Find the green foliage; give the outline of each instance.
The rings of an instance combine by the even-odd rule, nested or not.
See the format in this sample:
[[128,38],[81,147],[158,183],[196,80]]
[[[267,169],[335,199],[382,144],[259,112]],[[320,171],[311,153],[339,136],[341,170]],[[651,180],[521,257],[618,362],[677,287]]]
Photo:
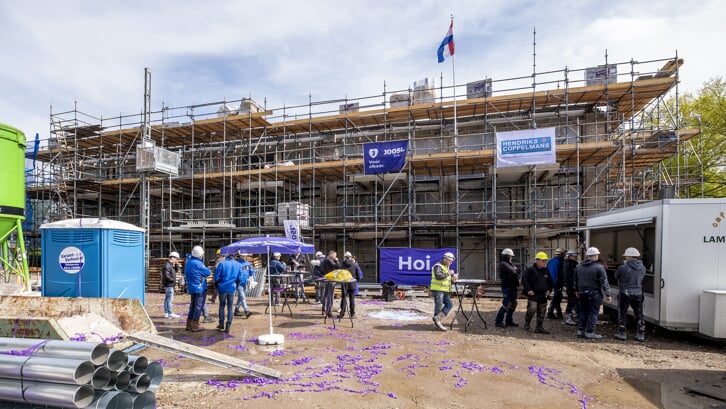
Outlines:
[[702,196],[702,188],[700,183],[695,184],[688,188],[687,197],[726,197],[726,83],[720,76],[706,81],[696,96],[687,93],[681,98],[679,106],[683,128],[701,128],[701,136],[691,139],[690,144],[686,144],[682,152],[681,162],[683,167],[687,171],[686,177],[692,176],[700,178],[700,170],[702,161],[704,183]]

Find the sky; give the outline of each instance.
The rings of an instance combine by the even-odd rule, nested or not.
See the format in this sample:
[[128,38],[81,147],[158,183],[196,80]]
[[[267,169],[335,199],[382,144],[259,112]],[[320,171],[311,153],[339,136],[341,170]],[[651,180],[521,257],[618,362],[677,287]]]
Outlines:
[[[417,80],[430,77],[446,86],[461,84],[486,78],[500,79],[531,76],[535,62],[537,72],[591,67],[609,62],[648,61],[679,57],[685,61],[680,73],[679,92],[697,93],[706,80],[726,74],[726,55],[721,44],[726,35],[726,4],[719,0],[621,0],[599,1],[574,0],[346,1],[194,1],[0,0],[0,121],[23,130],[29,139],[38,132],[42,140],[48,137],[51,110],[56,113],[74,109],[101,119],[142,112],[144,99],[144,67],[151,69],[151,109],[158,110],[163,106],[177,107],[250,97],[266,107],[296,106],[318,101],[378,95],[395,90],[405,90]],[[452,73],[451,59],[437,64],[436,51],[447,31],[453,14],[456,49]]]

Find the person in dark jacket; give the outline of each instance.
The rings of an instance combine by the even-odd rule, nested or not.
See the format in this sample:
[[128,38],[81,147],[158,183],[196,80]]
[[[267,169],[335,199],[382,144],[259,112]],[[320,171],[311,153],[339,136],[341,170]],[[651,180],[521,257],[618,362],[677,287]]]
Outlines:
[[600,251],[595,247],[589,247],[586,252],[586,259],[576,267],[575,283],[574,284],[577,290],[576,295],[579,301],[579,319],[577,335],[578,338],[601,339],[602,335],[595,333],[595,328],[604,293],[607,303],[611,301],[610,288],[604,267],[598,262]]
[[[350,315],[353,319],[355,316],[355,290],[357,282],[355,283],[341,283],[341,292],[342,292],[339,317],[343,318],[346,312],[347,305],[350,304]],[[358,280],[358,268],[355,260],[350,252],[346,251],[344,254],[344,260],[341,264],[341,268],[346,269],[350,272],[352,277]]]
[[176,284],[176,273],[180,266],[178,260],[180,255],[176,252],[171,252],[168,259],[165,263],[162,270],[162,286],[165,290],[164,311],[164,318],[178,318],[181,316],[174,313],[173,308],[174,288]]
[[203,264],[204,251],[201,246],[194,246],[184,265],[184,269],[188,292],[190,295],[190,305],[187,320],[186,329],[192,331],[200,331],[205,329],[199,325],[199,320],[206,302],[207,278],[212,272]]
[[[272,289],[276,288],[280,288],[282,284],[281,280],[280,275],[286,273],[286,265],[280,261],[281,253],[277,252],[272,254],[272,258],[268,267],[270,278],[270,297],[272,297]],[[278,291],[274,291],[274,299],[273,301],[275,305],[280,305],[280,294]]]
[[522,278],[523,292],[528,298],[528,305],[525,317],[525,322],[524,329],[529,331],[531,321],[535,314],[537,315],[537,323],[534,333],[550,334],[543,326],[547,304],[547,298],[551,294],[553,287],[553,281],[546,266],[548,259],[547,253],[542,252],[538,252],[535,257],[535,263],[524,272]]
[[554,284],[553,291],[547,314],[547,319],[562,319],[563,317],[561,306],[562,299],[563,277],[564,258],[565,250],[561,248],[557,248],[554,252],[554,257],[548,262],[547,267]]
[[312,276],[315,281],[316,304],[322,304],[324,301],[324,284],[319,281],[324,275],[321,269],[322,262],[325,258],[325,255],[321,251],[315,252],[315,261],[310,263],[314,264],[313,265],[313,269]]
[[576,290],[574,286],[574,278],[576,267],[578,264],[577,258],[578,252],[575,250],[568,250],[566,253],[566,257],[563,263],[562,276],[563,274],[563,286],[567,296],[567,303],[565,309],[565,325],[578,326],[576,319],[578,316],[577,312],[578,306],[577,298],[575,294]]
[[518,269],[512,262],[514,254],[511,248],[504,248],[501,254],[501,261],[499,267],[499,274],[500,278],[502,295],[503,295],[502,304],[495,318],[495,327],[504,328],[508,326],[516,327],[519,325],[514,323],[512,317],[517,305],[517,291],[520,279]]
[[644,342],[645,324],[643,312],[643,301],[642,282],[645,275],[646,269],[640,258],[640,253],[636,248],[630,247],[624,251],[625,263],[618,267],[615,273],[615,277],[618,281],[619,290],[618,303],[619,310],[618,317],[618,328],[615,338],[619,340],[626,340],[626,334],[627,312],[629,307],[632,307],[636,322],[636,340],[640,342]]
[[[320,265],[320,273],[324,276],[334,270],[342,268],[337,257],[337,252],[334,250],[330,250],[327,257],[323,258]],[[332,307],[334,296],[334,283],[330,282],[324,282],[323,301],[323,310],[326,316],[332,318]]]
[[303,273],[306,269],[306,258],[299,250],[288,256],[287,267],[291,273],[296,274],[295,279],[295,285],[294,292],[296,303],[300,300],[303,302],[308,302],[308,300],[304,290],[304,275]]

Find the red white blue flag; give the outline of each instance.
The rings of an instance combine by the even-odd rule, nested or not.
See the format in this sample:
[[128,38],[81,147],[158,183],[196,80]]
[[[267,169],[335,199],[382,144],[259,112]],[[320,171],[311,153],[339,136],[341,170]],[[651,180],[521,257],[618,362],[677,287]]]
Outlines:
[[455,51],[455,46],[453,34],[453,18],[452,20],[449,29],[446,35],[438,49],[437,56],[438,54],[438,62],[440,63],[444,62],[446,57],[453,56]]

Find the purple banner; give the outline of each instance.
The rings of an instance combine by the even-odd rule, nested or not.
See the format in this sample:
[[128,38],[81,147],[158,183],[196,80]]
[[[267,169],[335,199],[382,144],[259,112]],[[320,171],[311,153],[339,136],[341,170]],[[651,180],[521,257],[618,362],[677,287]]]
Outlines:
[[[456,258],[456,248],[450,248],[432,249],[412,248],[380,248],[380,282],[392,281],[397,284],[406,285],[414,285],[429,286],[431,281],[432,269],[434,265],[442,258],[444,253],[449,252],[453,253]],[[449,268],[455,270],[455,262]]]

